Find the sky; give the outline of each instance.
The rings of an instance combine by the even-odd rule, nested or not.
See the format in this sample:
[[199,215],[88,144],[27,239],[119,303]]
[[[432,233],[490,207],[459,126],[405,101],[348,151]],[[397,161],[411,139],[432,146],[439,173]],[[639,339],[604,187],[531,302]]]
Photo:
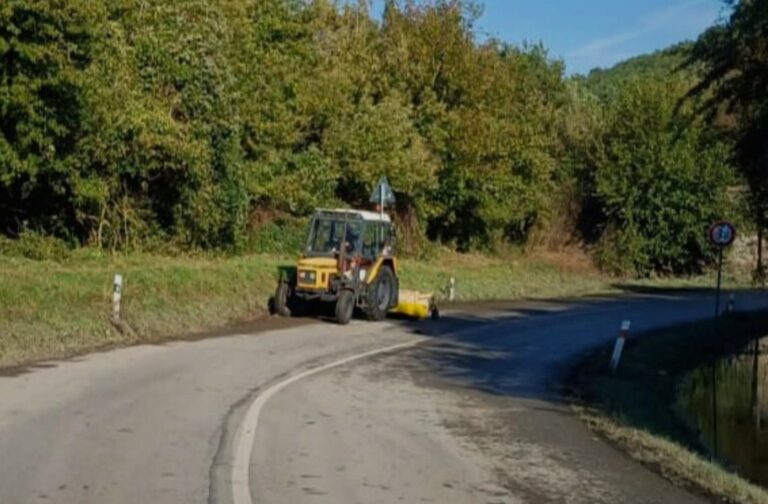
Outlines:
[[[630,57],[664,48],[681,41],[695,39],[699,34],[718,20],[722,14],[722,0],[483,0],[484,12],[477,24],[479,38],[493,37],[514,44],[542,42],[549,50],[551,57],[564,59],[567,74],[586,73],[594,67],[608,67]],[[384,0],[374,0],[374,8],[379,12]]]

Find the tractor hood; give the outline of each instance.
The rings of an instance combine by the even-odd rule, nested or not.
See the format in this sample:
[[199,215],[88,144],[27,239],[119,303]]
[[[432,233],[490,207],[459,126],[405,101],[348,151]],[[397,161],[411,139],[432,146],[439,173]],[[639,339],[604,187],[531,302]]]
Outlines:
[[298,268],[305,268],[328,269],[335,269],[337,266],[337,259],[333,258],[319,257],[308,257],[306,258],[300,258],[298,262]]

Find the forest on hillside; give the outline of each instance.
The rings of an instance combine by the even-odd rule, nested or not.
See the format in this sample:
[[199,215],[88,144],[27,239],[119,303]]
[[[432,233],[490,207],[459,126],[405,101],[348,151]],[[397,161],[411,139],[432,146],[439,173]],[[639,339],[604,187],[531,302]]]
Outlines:
[[701,39],[582,76],[566,77],[563,63],[551,58],[543,45],[515,46],[477,36],[475,25],[483,6],[471,0],[388,0],[382,17],[374,17],[367,2],[339,3],[329,0],[5,0],[0,7],[0,235],[12,240],[32,234],[79,246],[126,250],[165,247],[245,250],[262,228],[280,229],[324,206],[367,206],[371,189],[382,174],[389,178],[398,200],[393,212],[407,251],[416,254],[433,242],[461,251],[498,249],[506,244],[557,248],[575,244],[589,248],[606,271],[638,273],[696,273],[711,262],[714,253],[706,242],[706,225],[722,217],[734,218],[761,231],[766,213],[768,148],[761,144],[767,125],[768,3],[764,0],[726,1],[731,17],[702,35]]

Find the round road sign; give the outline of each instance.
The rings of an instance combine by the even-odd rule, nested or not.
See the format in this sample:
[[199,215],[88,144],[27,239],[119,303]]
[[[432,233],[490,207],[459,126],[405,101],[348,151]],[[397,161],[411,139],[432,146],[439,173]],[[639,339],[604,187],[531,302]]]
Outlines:
[[716,223],[710,227],[708,235],[711,243],[716,246],[723,247],[731,245],[735,239],[736,234],[735,227],[730,223],[726,221],[722,221],[717,223]]

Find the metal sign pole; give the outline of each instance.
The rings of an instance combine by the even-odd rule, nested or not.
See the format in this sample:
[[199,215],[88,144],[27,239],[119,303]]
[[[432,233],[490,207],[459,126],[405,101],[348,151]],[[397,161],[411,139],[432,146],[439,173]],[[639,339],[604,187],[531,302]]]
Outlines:
[[712,387],[712,415],[713,423],[712,442],[713,450],[711,460],[713,462],[717,459],[718,449],[718,429],[717,402],[716,381],[717,377],[716,368],[717,363],[716,359],[713,359],[711,371]]
[[723,253],[724,246],[720,246],[719,249],[718,267],[717,282],[716,291],[715,314],[715,318],[719,317],[720,301],[721,287],[722,275]]
[[379,243],[379,248],[383,249],[384,245],[384,230],[383,226],[384,214],[385,192],[384,184],[380,184],[379,192],[380,200],[380,221],[378,225]]
[[[713,356],[711,372],[712,390],[712,418],[713,424],[712,441],[713,451],[711,459],[713,462],[717,459],[718,449],[718,420],[717,397],[717,356]],[[723,252],[724,246],[719,246],[718,257],[718,267],[716,293],[714,320],[713,330],[715,331],[716,340],[719,344],[719,334],[718,323],[721,287],[722,281],[722,274]]]
[[385,213],[384,209],[386,204],[393,205],[395,204],[395,198],[386,176],[382,176],[379,180],[378,185],[374,188],[369,201],[372,204],[379,204],[379,210],[380,222],[378,226],[379,230],[377,234],[380,243],[384,241],[384,224]]
[[384,214],[385,194],[385,189],[383,184],[381,185],[380,186],[380,216],[383,221]]
[[724,249],[734,242],[736,231],[734,226],[730,223],[726,221],[721,221],[712,225],[709,230],[708,237],[710,242],[718,248],[717,282],[713,326],[715,341],[717,345],[716,351],[712,358],[711,372],[712,394],[712,452],[711,459],[713,462],[717,459],[718,449],[718,419],[717,396],[717,372],[718,356],[721,349],[721,341],[719,324],[720,310],[720,303],[722,280],[722,273]]

